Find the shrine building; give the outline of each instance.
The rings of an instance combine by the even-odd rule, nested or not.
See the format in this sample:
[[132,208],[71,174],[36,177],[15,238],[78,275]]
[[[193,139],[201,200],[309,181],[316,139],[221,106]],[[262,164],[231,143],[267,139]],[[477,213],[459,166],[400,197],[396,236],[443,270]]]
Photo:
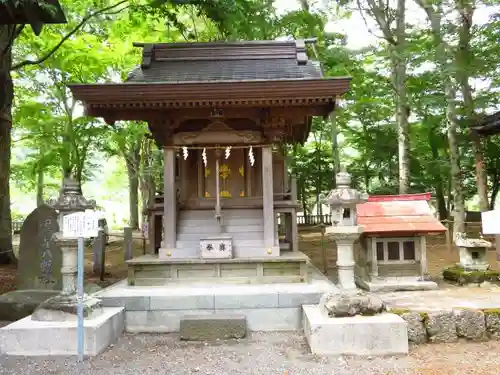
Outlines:
[[[341,77],[324,77],[318,62],[307,58],[307,41],[292,41],[263,41],[220,43],[135,44],[142,51],[142,60],[123,83],[85,84],[70,85],[74,98],[83,102],[87,115],[102,118],[108,123],[124,120],[144,121],[164,155],[164,183],[162,197],[148,208],[150,218],[149,233],[150,245],[149,254],[129,261],[128,285],[158,285],[169,281],[214,280],[240,283],[307,282],[307,258],[299,249],[296,216],[299,207],[295,183],[287,165],[286,146],[306,142],[314,116],[327,118],[334,109],[336,100],[348,90],[350,78]],[[278,236],[278,221],[285,223],[286,235],[281,241]]]

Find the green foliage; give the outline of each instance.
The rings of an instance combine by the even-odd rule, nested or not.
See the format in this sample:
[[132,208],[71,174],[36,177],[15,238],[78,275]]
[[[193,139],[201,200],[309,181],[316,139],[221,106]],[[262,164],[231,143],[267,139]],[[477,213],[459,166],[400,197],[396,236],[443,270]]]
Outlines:
[[[13,159],[12,179],[17,187],[28,193],[37,189],[36,177],[41,173],[46,177],[46,185],[59,180],[62,174],[76,174],[84,181],[94,179],[92,172],[108,156],[124,158],[123,169],[132,158],[138,175],[142,180],[143,146],[147,129],[144,124],[125,122],[112,127],[84,116],[67,89],[67,83],[121,81],[140,59],[140,49],[131,47],[133,42],[192,42],[196,41],[272,39],[278,37],[317,38],[315,49],[310,48],[309,55],[321,61],[325,76],[352,76],[351,88],[340,103],[335,120],[317,119],[313,120],[311,135],[306,144],[288,148],[293,161],[290,167],[297,177],[300,198],[305,209],[311,211],[333,185],[334,166],[338,161],[332,149],[334,131],[338,132],[340,160],[353,175],[355,185],[371,194],[396,194],[398,190],[398,137],[394,115],[395,99],[389,71],[389,45],[380,43],[355,52],[346,48],[346,35],[324,32],[326,23],[333,18],[330,11],[313,11],[302,9],[278,15],[268,0],[109,0],[75,1],[63,0],[62,5],[68,20],[67,24],[46,26],[41,37],[37,37],[27,28],[22,29],[13,46],[15,71],[16,97],[14,112],[14,148],[23,154],[23,159]],[[427,25],[408,26],[405,54],[408,64],[407,90],[410,98],[411,192],[430,191],[439,199],[444,217],[451,206],[450,159],[447,135],[446,104],[439,73],[435,68],[435,44]],[[474,91],[475,112],[491,111],[499,102],[500,83],[498,30],[500,18],[494,17],[485,25],[474,25],[466,68],[471,78],[487,80],[489,84]],[[461,98],[457,95],[457,107],[463,120],[458,137],[460,160],[466,198],[470,199],[476,194],[475,170]],[[497,137],[484,142],[485,162],[492,201],[500,189],[500,142]],[[447,41],[455,46],[458,35],[457,21],[450,17],[443,26]],[[146,167],[160,185],[161,156],[152,153],[147,157],[152,160]],[[141,148],[139,160],[135,159],[138,144]],[[122,180],[125,173],[122,169],[116,173]],[[346,7],[340,10],[344,16],[350,12]],[[451,67],[449,74],[456,74],[456,67]]]

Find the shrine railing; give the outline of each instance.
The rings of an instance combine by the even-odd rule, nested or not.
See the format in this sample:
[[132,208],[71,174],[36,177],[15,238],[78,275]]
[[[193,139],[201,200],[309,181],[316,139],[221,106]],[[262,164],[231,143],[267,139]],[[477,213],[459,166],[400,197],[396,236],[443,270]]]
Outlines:
[[20,233],[23,222],[24,221],[12,221],[12,230],[13,234],[18,234]]
[[332,223],[330,214],[325,214],[321,215],[303,215],[297,216],[297,224],[300,225],[317,225],[322,224],[331,225]]

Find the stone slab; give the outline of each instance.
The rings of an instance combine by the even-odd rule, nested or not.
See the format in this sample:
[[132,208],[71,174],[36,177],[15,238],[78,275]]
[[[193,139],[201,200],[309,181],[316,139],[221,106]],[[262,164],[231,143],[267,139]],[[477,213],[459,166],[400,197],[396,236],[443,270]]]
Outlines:
[[292,252],[277,256],[264,256],[228,258],[226,259],[220,258],[216,259],[193,257],[188,257],[180,258],[172,256],[170,257],[165,256],[165,257],[150,255],[143,255],[126,261],[127,264],[208,264],[227,263],[231,264],[248,263],[273,262],[279,263],[286,262],[306,262],[310,260],[306,255],[300,252]]
[[132,333],[172,333],[179,332],[181,319],[185,316],[191,314],[210,316],[220,314],[241,315],[246,317],[248,331],[295,331],[301,329],[302,310],[299,306],[294,308],[271,308],[249,309],[200,310],[179,310],[135,311],[126,311],[126,331]]
[[178,310],[201,309],[206,310],[227,309],[282,308],[300,307],[304,304],[313,304],[318,303],[321,296],[328,291],[337,291],[336,287],[328,280],[313,280],[309,283],[284,283],[255,285],[208,283],[179,284],[164,286],[129,286],[124,282],[120,282],[93,295],[101,301],[102,306],[125,306],[127,311],[162,310]]
[[304,305],[303,310],[303,326],[305,336],[313,354],[322,355],[374,355],[378,356],[404,354],[408,354],[408,343],[407,324],[402,318],[394,314],[386,313],[373,316],[360,316],[341,318],[328,318],[322,314],[318,305]]
[[246,336],[247,330],[246,317],[243,315],[219,314],[215,314],[213,315],[187,315],[181,318],[180,323],[180,336],[181,340],[199,341],[214,340],[220,340],[244,338]]
[[[34,321],[28,316],[0,329],[0,353],[10,355],[35,356],[72,356],[77,354],[77,325],[76,316],[73,321],[57,322],[48,322]],[[93,356],[100,354],[122,334],[125,323],[124,308],[103,308],[100,313],[84,320],[84,355]]]
[[384,281],[370,282],[357,280],[357,284],[362,288],[367,290],[371,292],[382,293],[396,292],[403,291],[422,291],[435,290],[439,288],[436,282],[430,281],[421,281],[414,279],[414,280],[406,278],[399,279],[397,278],[389,278]]
[[16,321],[32,314],[39,305],[43,302],[59,293],[59,291],[53,290],[39,290],[19,290],[6,293],[0,296],[0,321]]

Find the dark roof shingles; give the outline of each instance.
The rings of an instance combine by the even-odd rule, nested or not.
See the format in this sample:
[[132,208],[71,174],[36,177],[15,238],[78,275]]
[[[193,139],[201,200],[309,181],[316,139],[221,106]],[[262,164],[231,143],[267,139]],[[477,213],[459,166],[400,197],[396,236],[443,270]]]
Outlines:
[[306,65],[298,65],[297,61],[292,59],[261,59],[257,60],[247,59],[245,60],[177,61],[171,61],[153,62],[149,69],[143,69],[139,66],[132,70],[127,79],[128,82],[144,82],[148,83],[157,82],[164,82],[173,83],[180,82],[225,81],[268,80],[322,78],[321,70],[310,59]]

